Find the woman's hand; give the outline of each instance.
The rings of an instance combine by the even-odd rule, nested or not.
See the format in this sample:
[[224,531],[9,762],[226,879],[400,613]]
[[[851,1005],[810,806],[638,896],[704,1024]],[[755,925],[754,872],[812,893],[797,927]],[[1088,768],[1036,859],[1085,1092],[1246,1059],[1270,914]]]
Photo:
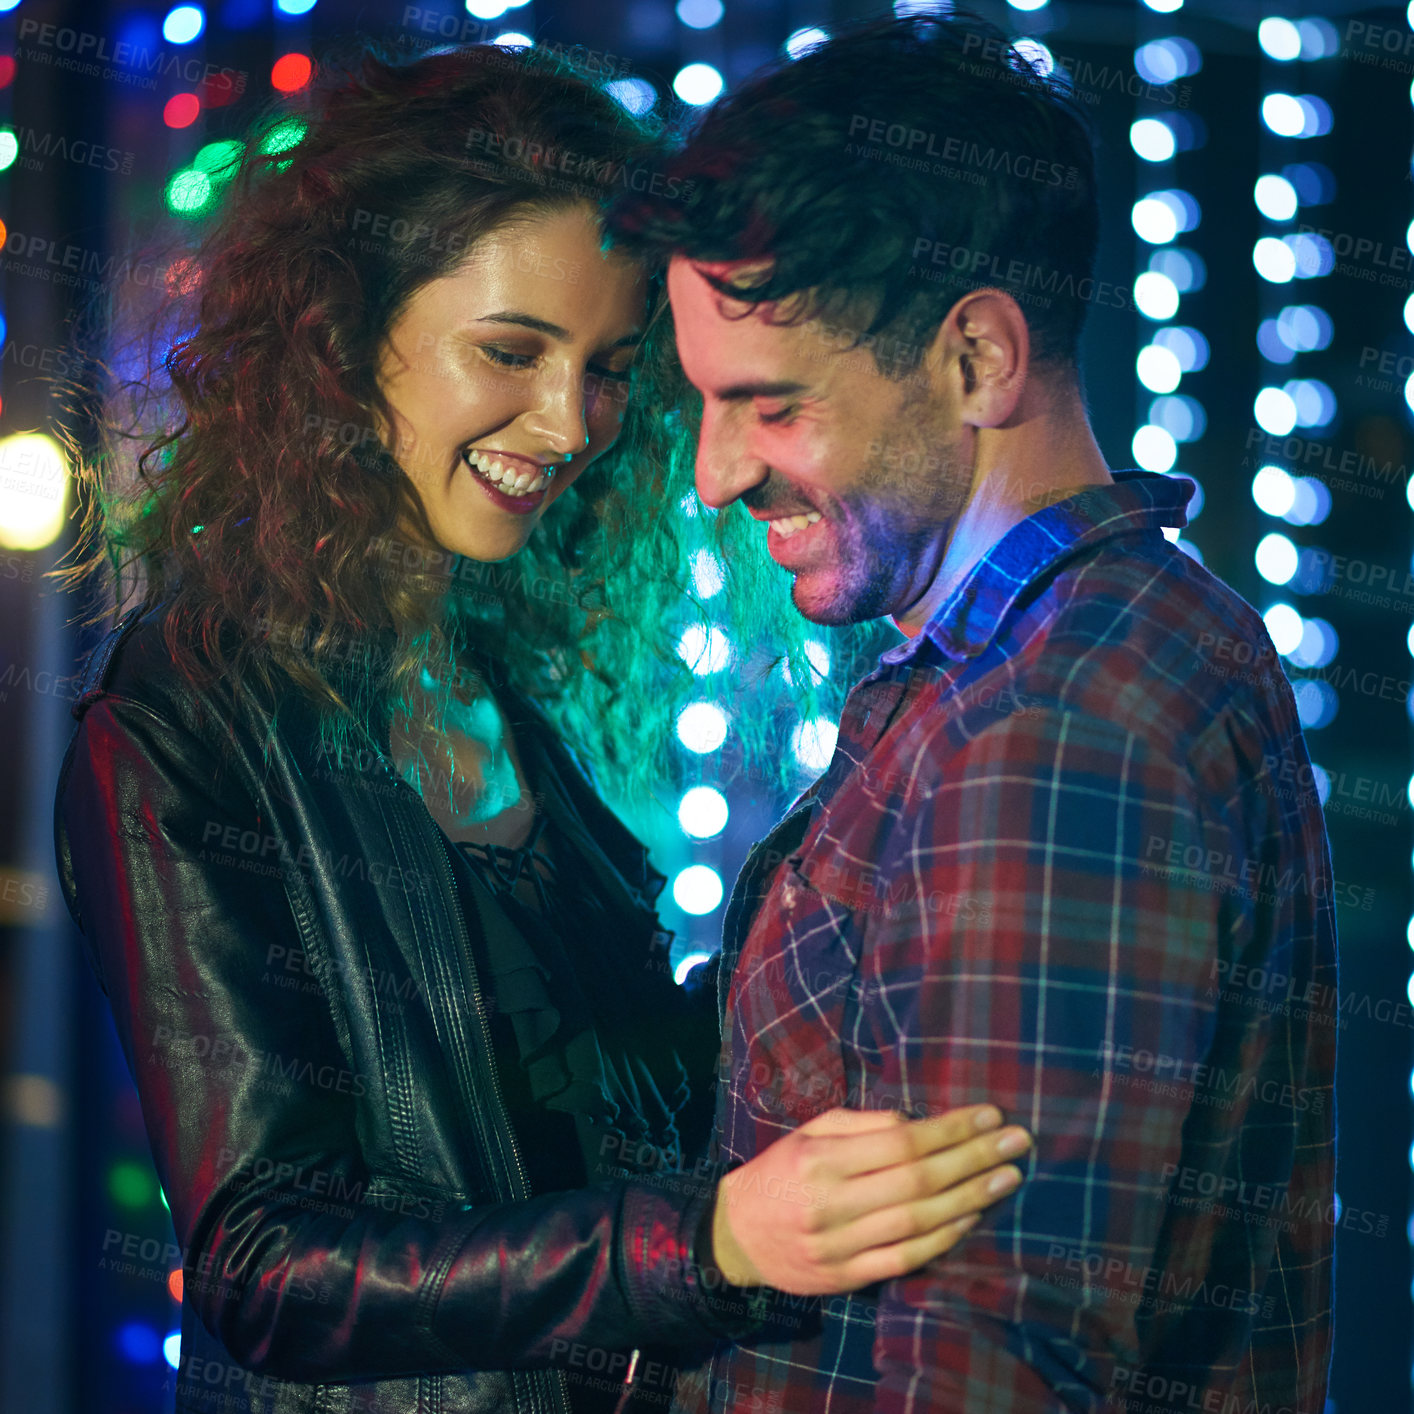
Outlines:
[[1004,1161],[1030,1148],[1030,1134],[1016,1126],[996,1131],[1003,1117],[993,1105],[958,1108],[935,1118],[907,1121],[893,1112],[834,1109],[810,1120],[725,1177],[718,1186],[713,1219],[713,1258],[727,1280],[739,1286],[768,1285],[794,1294],[817,1295],[848,1291],[908,1273],[948,1250],[978,1221],[981,1210],[1015,1188],[1023,1178],[1020,1170]]

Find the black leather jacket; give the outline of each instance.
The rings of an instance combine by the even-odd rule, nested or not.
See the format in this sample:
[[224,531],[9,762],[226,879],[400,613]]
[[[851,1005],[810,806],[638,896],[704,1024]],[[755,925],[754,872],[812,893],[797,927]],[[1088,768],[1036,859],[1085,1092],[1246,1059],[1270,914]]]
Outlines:
[[[185,1262],[178,1414],[279,1414],[547,1414],[568,1409],[561,1365],[573,1350],[669,1346],[686,1352],[757,1328],[757,1318],[702,1276],[711,1184],[626,1178],[567,1193],[529,1197],[496,1081],[482,998],[444,840],[417,794],[376,750],[358,771],[336,771],[318,751],[313,719],[291,688],[277,715],[250,685],[226,681],[204,694],[207,718],[164,650],[157,610],[127,618],[92,654],[74,710],[80,721],[61,770],[55,841],[63,891],[113,1011]],[[643,870],[644,852],[580,776],[583,810],[608,850]],[[681,1008],[684,1038],[702,1022],[668,977],[662,1005]]]

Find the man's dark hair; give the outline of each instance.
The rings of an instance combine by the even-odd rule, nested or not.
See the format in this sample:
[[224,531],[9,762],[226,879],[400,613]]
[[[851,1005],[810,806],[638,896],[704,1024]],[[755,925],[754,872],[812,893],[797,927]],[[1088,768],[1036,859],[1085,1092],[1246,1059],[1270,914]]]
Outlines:
[[717,104],[671,163],[662,189],[690,193],[687,200],[648,195],[628,197],[609,217],[618,240],[644,251],[704,261],[772,260],[767,274],[744,287],[712,279],[714,286],[752,304],[810,292],[797,317],[845,312],[850,345],[867,344],[882,372],[901,378],[916,368],[949,308],[970,289],[1001,288],[1018,300],[1027,320],[1034,362],[1074,365],[1095,253],[1098,217],[1091,129],[1060,78],[1045,77],[996,27],[973,15],[880,20],[861,25],[756,76]]

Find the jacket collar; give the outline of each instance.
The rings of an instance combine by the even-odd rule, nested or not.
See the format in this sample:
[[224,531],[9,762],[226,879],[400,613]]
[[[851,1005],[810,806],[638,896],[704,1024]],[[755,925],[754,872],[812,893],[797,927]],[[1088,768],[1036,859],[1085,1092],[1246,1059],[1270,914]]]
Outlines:
[[881,655],[881,663],[893,665],[908,662],[929,642],[953,661],[962,662],[983,652],[995,637],[1005,617],[1019,597],[1068,558],[1118,536],[1187,525],[1185,508],[1197,487],[1187,478],[1134,470],[1113,471],[1114,484],[1094,486],[1037,511],[1011,528],[978,562],[917,635]]

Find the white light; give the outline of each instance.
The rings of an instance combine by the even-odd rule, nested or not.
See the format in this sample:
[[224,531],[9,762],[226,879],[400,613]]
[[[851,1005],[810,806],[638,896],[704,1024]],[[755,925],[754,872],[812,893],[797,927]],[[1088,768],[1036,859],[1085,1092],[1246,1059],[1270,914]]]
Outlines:
[[1414,625],[1412,623],[1406,639],[1406,645],[1411,657],[1414,657]]
[[696,29],[707,29],[719,23],[723,16],[724,8],[721,0],[678,0],[676,11],[677,17],[684,25]]
[[195,5],[181,5],[171,10],[164,20],[162,32],[164,37],[168,42],[180,45],[190,43],[200,36],[205,26],[205,15],[201,8]]
[[515,50],[534,48],[534,43],[531,37],[521,32],[515,31],[507,31],[495,37],[493,44],[498,47]]
[[722,793],[711,786],[699,786],[688,790],[683,796],[678,808],[678,821],[684,833],[696,839],[707,839],[719,834],[726,825],[729,813],[728,804]]
[[1183,0],[1144,0],[1145,5],[1150,9],[1159,13],[1171,13],[1181,8]]
[[1007,0],[1008,5],[1012,8],[1024,12],[1032,12],[1044,8],[1050,0]]
[[1414,334],[1414,293],[1407,298],[1403,308],[1403,317],[1407,328]]
[[1130,140],[1132,148],[1139,157],[1150,162],[1159,162],[1171,159],[1176,151],[1176,140],[1172,129],[1168,124],[1157,118],[1145,118],[1132,123],[1130,130]]
[[788,57],[793,60],[797,60],[813,49],[826,42],[829,37],[827,32],[820,28],[811,26],[798,29],[786,39],[785,46]]
[[727,730],[727,718],[723,710],[713,703],[699,701],[687,705],[680,711],[676,720],[676,732],[681,743],[689,750],[699,754],[709,753],[719,748],[725,739]]
[[681,959],[674,969],[674,982],[681,986],[685,981],[687,976],[695,967],[704,962],[710,961],[712,954],[704,951],[696,951],[688,954]]
[[1141,383],[1152,392],[1162,394],[1172,393],[1178,386],[1183,373],[1177,357],[1171,350],[1152,343],[1140,350],[1136,358],[1136,373]]
[[1296,609],[1286,603],[1278,603],[1269,608],[1263,616],[1263,620],[1274,646],[1279,654],[1286,656],[1293,652],[1301,643],[1304,627],[1303,618]]
[[1283,534],[1273,532],[1263,537],[1256,547],[1254,558],[1257,570],[1268,583],[1281,585],[1288,583],[1295,574],[1298,567],[1298,552],[1294,543]]
[[834,752],[838,735],[838,726],[827,717],[816,717],[797,724],[791,734],[791,750],[796,759],[803,768],[818,772],[827,769]]
[[164,1339],[162,1345],[163,1358],[171,1369],[177,1370],[180,1366],[181,1331],[177,1330],[168,1334]]
[[721,878],[715,869],[705,865],[690,865],[679,872],[673,881],[672,890],[674,901],[684,912],[699,916],[710,913],[720,905],[724,892]]
[[1301,49],[1301,35],[1296,25],[1286,18],[1269,17],[1260,22],[1258,29],[1258,43],[1269,57],[1280,62],[1289,62],[1299,58]]
[[827,677],[830,671],[831,661],[829,650],[823,643],[813,639],[807,639],[804,644],[804,653],[814,672],[822,678]]
[[[653,85],[643,78],[631,77],[612,81],[605,85],[607,91],[627,112],[639,117],[651,110],[658,96]],[[690,493],[684,500],[695,501],[695,496]],[[695,508],[688,514],[695,513]]]
[[701,106],[713,102],[723,90],[724,80],[717,69],[707,63],[692,63],[679,70],[673,81],[673,90],[682,101],[692,106]]
[[1153,424],[1145,424],[1136,431],[1132,440],[1132,453],[1136,464],[1145,470],[1163,473],[1170,471],[1177,459],[1177,445],[1172,435],[1163,428]]
[[1270,220],[1279,221],[1290,220],[1297,212],[1298,200],[1295,188],[1286,178],[1270,174],[1259,177],[1254,187],[1254,201],[1260,212]]
[[722,630],[714,626],[690,625],[681,635],[678,644],[678,652],[683,661],[696,676],[704,676],[721,672],[729,666],[732,657],[730,639]]
[[1273,465],[1262,466],[1253,478],[1252,487],[1252,497],[1258,508],[1268,515],[1283,518],[1296,502],[1296,488],[1294,480],[1283,468]]
[[1295,96],[1280,92],[1267,95],[1263,100],[1261,108],[1262,120],[1271,131],[1279,136],[1290,137],[1300,137],[1308,120],[1306,111]]
[[0,547],[15,550],[37,549],[52,543],[62,531],[70,470],[59,443],[44,434],[13,434],[0,440]]
[[1134,301],[1141,313],[1151,320],[1164,321],[1174,318],[1179,306],[1179,292],[1171,279],[1164,275],[1150,270],[1138,275],[1133,288]]
[[1175,239],[1179,230],[1178,220],[1169,206],[1153,197],[1145,197],[1135,203],[1131,215],[1132,226],[1141,239],[1150,244],[1165,244]]
[[722,590],[724,583],[722,565],[717,556],[707,549],[699,549],[693,552],[691,559],[691,576],[693,587],[698,596],[704,599],[713,597]]
[[1272,283],[1287,283],[1296,276],[1296,255],[1289,245],[1276,237],[1262,237],[1254,244],[1252,260],[1254,267],[1262,278]]
[[1286,436],[1296,424],[1296,407],[1291,397],[1281,389],[1267,386],[1261,390],[1254,402],[1254,418],[1263,429],[1274,436]]
[[1032,38],[1022,38],[1014,41],[1012,46],[1016,53],[1037,73],[1044,77],[1050,76],[1055,68],[1054,58],[1048,47],[1040,41]]
[[489,20],[501,18],[509,7],[508,0],[466,0],[465,7],[469,14],[478,19]]
[[[1405,381],[1404,392],[1405,400],[1411,411],[1414,411],[1414,373]],[[1407,486],[1407,493],[1414,492],[1414,478],[1411,478]],[[1414,507],[1414,496],[1410,496],[1410,505]]]

